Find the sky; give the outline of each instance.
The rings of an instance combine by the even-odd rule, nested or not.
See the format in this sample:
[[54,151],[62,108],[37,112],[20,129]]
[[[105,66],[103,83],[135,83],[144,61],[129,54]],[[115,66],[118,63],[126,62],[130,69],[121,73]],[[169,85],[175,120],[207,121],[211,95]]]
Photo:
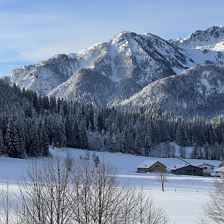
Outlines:
[[106,41],[111,38],[116,34],[123,31],[132,31],[138,33],[154,33],[166,39],[175,38],[185,36],[198,29],[205,29],[214,25],[224,25],[224,0],[0,0],[0,75],[9,74],[14,68],[29,64],[37,63],[54,55],[60,53],[68,53],[77,52],[92,45],[97,42]]

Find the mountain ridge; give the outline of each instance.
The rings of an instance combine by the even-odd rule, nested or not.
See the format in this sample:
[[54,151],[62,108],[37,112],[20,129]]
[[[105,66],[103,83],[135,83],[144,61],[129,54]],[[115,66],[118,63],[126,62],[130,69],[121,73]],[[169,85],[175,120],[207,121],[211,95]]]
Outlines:
[[[212,64],[218,68],[213,67],[214,72],[218,70],[219,65],[224,64],[224,46],[222,49],[222,41],[224,44],[224,26],[215,26],[203,31],[196,31],[187,37],[174,40],[166,40],[156,35],[150,33],[142,34],[137,34],[133,32],[121,32],[108,41],[96,44],[78,53],[64,54],[57,55],[36,65],[26,66],[13,70],[10,79],[11,83],[15,84],[21,88],[32,90],[41,95],[45,95],[91,104],[100,107],[114,106],[120,108],[124,106],[128,110],[128,105],[132,105],[131,101],[142,94],[146,89],[151,90],[149,86],[157,85],[168,78],[175,79],[183,72],[189,73],[188,69],[193,67],[198,64],[202,65],[200,71],[208,68],[203,64]],[[178,109],[171,106],[165,108],[159,100],[158,106],[170,110],[170,108],[181,115],[185,114]],[[137,104],[133,102],[137,107],[141,107],[142,104],[140,99]],[[157,94],[166,94],[163,92],[157,92]],[[195,83],[188,83],[189,87]],[[195,92],[191,92],[193,97]],[[212,112],[208,112],[209,117]],[[149,104],[142,103],[146,106]],[[185,106],[190,109],[189,105]],[[191,104],[190,100],[187,104]],[[152,98],[156,101],[156,98]]]
[[[180,115],[187,117],[198,115],[209,117],[215,116],[219,114],[224,112],[224,65],[213,65],[210,64],[206,65],[197,65],[182,72],[176,75],[172,76],[162,79],[156,81],[150,84],[146,87],[140,92],[134,95],[130,99],[122,101],[120,107],[123,107],[131,109],[136,110],[136,105],[139,109],[139,107],[145,108],[152,106],[160,105],[160,109],[164,111],[173,111]],[[209,116],[207,114],[209,111]]]

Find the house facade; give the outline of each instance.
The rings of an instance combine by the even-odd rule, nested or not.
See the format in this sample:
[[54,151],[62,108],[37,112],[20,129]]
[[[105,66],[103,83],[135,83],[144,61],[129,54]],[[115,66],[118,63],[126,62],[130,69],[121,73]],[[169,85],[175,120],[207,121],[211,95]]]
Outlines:
[[204,160],[187,160],[176,158],[169,159],[165,159],[151,158],[138,166],[136,172],[141,173],[171,173],[177,175],[183,175],[204,176],[219,176],[223,175],[224,177],[224,166],[217,169],[216,168],[218,164],[219,163]]
[[147,161],[143,162],[138,168],[137,166],[137,172],[140,173],[166,173],[166,166],[160,162],[158,161]]
[[175,167],[171,169],[171,173],[175,174],[176,175],[188,175],[199,176],[203,176],[203,168],[197,166],[193,166],[193,165],[188,164],[186,165],[185,165],[181,167]]

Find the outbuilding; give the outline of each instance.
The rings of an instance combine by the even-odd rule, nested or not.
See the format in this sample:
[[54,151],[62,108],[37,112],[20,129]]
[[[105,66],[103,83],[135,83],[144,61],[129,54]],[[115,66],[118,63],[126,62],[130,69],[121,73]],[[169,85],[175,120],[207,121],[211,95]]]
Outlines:
[[180,167],[176,166],[175,166],[171,169],[171,173],[178,175],[188,175],[199,176],[203,176],[203,168],[196,166],[194,166],[190,164],[185,164],[187,165],[179,166]]
[[211,176],[211,173],[213,173],[215,168],[215,166],[207,163],[204,163],[197,166],[203,169],[203,174],[206,176]]
[[150,161],[146,161],[142,163],[142,164],[137,167],[137,172],[140,173],[145,173],[149,172],[154,173],[165,173],[166,171],[166,166],[160,162],[158,161],[154,161],[148,160]]
[[224,177],[224,166],[220,167],[216,169],[215,169],[213,173],[211,173],[211,176],[216,177]]

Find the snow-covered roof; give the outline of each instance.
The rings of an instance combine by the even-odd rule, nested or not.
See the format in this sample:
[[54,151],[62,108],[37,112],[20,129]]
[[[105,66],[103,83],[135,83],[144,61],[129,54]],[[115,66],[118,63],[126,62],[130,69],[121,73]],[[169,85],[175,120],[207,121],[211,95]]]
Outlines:
[[189,166],[194,166],[188,163],[184,163],[186,164],[179,164],[175,165],[169,169],[174,170],[178,169]]
[[185,159],[185,161],[186,161],[192,165],[197,166],[202,166],[204,164],[216,167],[218,167],[221,162],[213,160],[209,160],[193,159]]
[[224,172],[224,166],[223,166],[221,167],[220,167],[216,169],[215,168],[215,172]]
[[170,160],[172,160],[172,163],[169,164],[169,169],[172,170],[178,169],[184,167],[188,166],[189,165],[191,164],[183,159],[179,158],[174,158]]
[[203,164],[197,165],[200,167],[205,166],[216,167],[214,165],[206,163],[201,163]]
[[[171,167],[170,168],[171,170],[175,170],[185,167],[190,166],[202,168],[200,167],[201,166],[203,165],[207,165],[207,163],[200,163],[200,166],[199,166],[198,164],[194,162],[195,163],[192,163],[184,159],[180,158],[176,161],[179,161]],[[208,164],[209,166],[214,166],[209,164]]]
[[209,163],[205,161],[189,159],[173,158],[160,158],[157,160],[147,160],[142,163],[137,167],[140,168],[146,168],[150,167],[156,163],[157,162],[159,162],[165,166],[170,170],[174,170],[182,168],[190,165],[193,166],[202,168],[204,166],[216,167],[216,166],[209,162]]
[[158,162],[164,166],[166,166],[159,161],[157,160],[148,160],[146,161],[145,161],[138,166],[138,168],[148,168],[152,166],[157,162]]
[[141,160],[145,162],[139,162],[140,165],[136,164],[136,166],[134,167],[141,168],[147,168],[153,165],[157,161],[164,165],[168,171],[179,169],[185,167],[189,165],[201,168],[203,168],[203,164],[211,167],[218,168],[218,167],[221,162],[214,160],[209,160],[195,159],[191,159],[173,158],[155,158],[149,157],[148,160]]

